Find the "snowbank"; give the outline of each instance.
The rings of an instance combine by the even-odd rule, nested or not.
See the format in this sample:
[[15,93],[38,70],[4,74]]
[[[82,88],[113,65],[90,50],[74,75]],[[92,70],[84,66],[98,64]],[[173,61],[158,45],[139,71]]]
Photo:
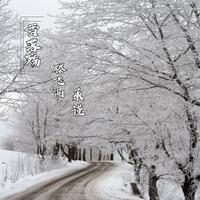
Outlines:
[[60,177],[67,174],[75,171],[75,170],[83,168],[89,165],[88,163],[81,161],[75,161],[71,163],[68,163],[67,160],[62,160],[62,159],[54,161],[48,159],[41,163],[41,161],[34,155],[29,155],[24,153],[0,150],[0,199],[26,190],[31,187],[49,180]]
[[134,175],[133,168],[134,167],[129,164],[125,163],[115,162],[115,168],[110,171],[107,172],[96,181],[96,186],[95,184],[96,191],[102,198],[103,199],[107,199],[107,198],[115,200],[116,199],[125,200],[140,200],[142,199],[135,196],[131,193],[131,191],[130,182],[134,182]]
[[[121,200],[142,200],[142,199],[133,195],[131,190],[130,183],[135,181],[133,166],[127,163],[125,163],[115,162],[115,168],[111,171],[106,172],[103,176],[99,177],[95,182],[95,192],[100,195],[102,199]],[[184,200],[183,192],[182,191],[180,186],[176,183],[169,180],[165,180],[161,179],[158,182],[158,189],[160,200]],[[196,195],[196,199],[200,199],[200,190],[198,190]],[[145,196],[145,200],[149,200],[147,192],[143,195]]]

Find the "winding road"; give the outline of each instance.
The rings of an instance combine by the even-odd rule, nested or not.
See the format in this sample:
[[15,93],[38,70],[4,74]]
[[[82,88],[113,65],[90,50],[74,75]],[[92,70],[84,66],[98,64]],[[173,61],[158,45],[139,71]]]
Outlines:
[[105,200],[105,198],[101,199],[97,193],[95,191],[95,179],[114,167],[114,166],[115,165],[110,162],[93,162],[89,167],[82,169],[68,175],[67,175],[41,186],[42,187],[33,188],[27,191],[5,199],[6,200]]

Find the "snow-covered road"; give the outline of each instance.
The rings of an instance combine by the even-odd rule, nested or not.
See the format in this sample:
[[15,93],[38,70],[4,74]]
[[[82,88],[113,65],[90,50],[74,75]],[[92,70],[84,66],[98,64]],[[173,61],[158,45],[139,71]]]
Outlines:
[[[97,163],[92,163],[89,167],[79,170],[71,174],[61,178],[58,180],[50,182],[43,186],[38,188],[39,187],[32,188],[29,190],[23,193],[21,193],[12,197],[6,198],[4,199],[7,200],[61,200],[100,200],[99,194],[95,192],[95,179],[106,172],[113,169],[114,165],[114,164],[107,162],[95,162]],[[104,199],[101,200],[105,200],[105,197]]]

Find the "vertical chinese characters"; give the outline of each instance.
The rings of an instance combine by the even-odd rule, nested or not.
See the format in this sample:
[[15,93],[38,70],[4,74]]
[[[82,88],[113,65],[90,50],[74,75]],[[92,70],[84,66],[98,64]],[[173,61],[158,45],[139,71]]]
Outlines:
[[[56,74],[57,76],[58,77],[54,78],[54,81],[57,81],[57,85],[61,87],[65,85],[65,83],[64,79],[62,75],[66,70],[64,67],[64,64],[62,63],[61,63],[54,65],[54,69],[53,67],[52,73]],[[63,99],[64,99],[65,95],[65,93],[64,89],[58,88],[54,89],[52,89],[52,93],[53,92],[55,98],[59,101]]]
[[29,38],[26,42],[25,50],[26,50],[25,58],[25,62],[24,65],[29,65],[33,68],[35,67],[39,67],[41,63],[41,59],[40,58],[37,54],[37,51],[43,48],[37,45],[38,41],[38,31],[40,27],[39,27],[37,23],[30,23],[32,24],[28,24],[23,31],[27,33],[27,37]]
[[[73,115],[76,116],[84,116],[85,114],[83,111],[83,104],[81,103],[77,104],[74,104],[72,110]],[[84,101],[84,99],[82,95],[81,89],[80,87],[74,90],[74,94],[72,98],[72,101],[76,101],[78,103],[80,101]]]

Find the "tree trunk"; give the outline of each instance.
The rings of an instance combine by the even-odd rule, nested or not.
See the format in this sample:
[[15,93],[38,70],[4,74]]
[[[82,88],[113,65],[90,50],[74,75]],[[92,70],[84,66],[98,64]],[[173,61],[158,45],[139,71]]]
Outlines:
[[60,149],[60,145],[57,141],[53,147],[52,158],[53,159],[58,159],[59,149]]
[[196,181],[192,176],[194,169],[195,157],[198,140],[198,133],[197,128],[198,120],[195,113],[191,111],[191,108],[187,105],[185,105],[186,114],[188,122],[188,127],[190,134],[190,146],[188,162],[188,166],[190,166],[190,169],[188,170],[182,169],[183,172],[185,176],[184,185],[183,183],[182,188],[185,198],[185,200],[194,200],[195,198],[195,194],[197,189],[197,185]]
[[149,176],[149,197],[150,199],[148,200],[159,200],[157,185],[157,181],[158,179],[155,172],[155,167],[153,164],[150,169]]
[[38,143],[37,145],[37,150],[36,148],[37,154],[39,157],[40,155],[40,147]]
[[86,149],[84,147],[83,152],[83,161],[86,161]]
[[126,160],[123,154],[123,150],[121,149],[117,149],[119,155],[121,159],[121,161],[126,161]]
[[110,160],[113,161],[114,160],[114,156],[113,151],[110,155]]
[[68,162],[71,162],[72,160],[70,156],[68,158]]
[[73,151],[72,153],[72,148],[70,144],[68,146],[68,154],[69,156],[68,161],[71,162],[73,158],[73,153],[72,155]]
[[68,162],[71,162],[72,160],[72,154],[71,149],[72,148],[68,147],[68,156],[69,154],[68,158]]
[[75,160],[78,160],[78,149],[76,147],[75,152]]
[[90,147],[90,162],[92,162],[92,147]]
[[76,160],[76,145],[74,143],[71,147],[71,156],[72,160]]
[[78,155],[79,153],[78,159],[81,160],[81,148],[79,148],[79,152]]
[[138,187],[136,183],[130,183],[132,191],[133,194],[137,196],[142,197],[142,196]]
[[60,148],[62,152],[63,156],[64,155],[68,158],[68,162],[71,162],[71,158],[70,157],[69,152],[68,150],[68,155],[66,152],[64,148],[63,144],[60,144]]
[[142,164],[137,164],[139,165],[134,166],[135,178],[135,179],[137,183],[140,183],[140,173],[142,166]]
[[185,181],[183,185],[182,184],[182,189],[184,194],[185,200],[195,200],[195,195],[197,188],[197,184],[196,184],[194,179],[192,178],[188,178],[186,175],[185,177]]
[[101,150],[99,150],[98,161],[101,161],[102,157],[102,153]]
[[43,144],[41,148],[41,154],[42,160],[44,160],[46,155],[46,146]]

